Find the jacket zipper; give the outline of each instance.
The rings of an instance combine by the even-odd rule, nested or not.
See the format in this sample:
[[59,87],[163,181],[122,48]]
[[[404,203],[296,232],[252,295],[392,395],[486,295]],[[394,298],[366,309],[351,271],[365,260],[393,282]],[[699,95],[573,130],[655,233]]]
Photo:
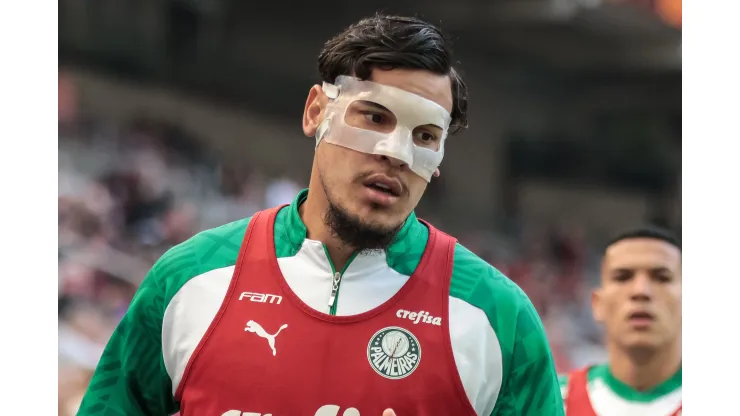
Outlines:
[[352,261],[356,257],[356,253],[352,254],[345,264],[341,272],[336,271],[335,267],[324,244],[324,250],[330,265],[332,272],[332,283],[329,300],[328,299],[329,313],[331,315],[336,315],[338,300],[339,292],[343,275]]
[[332,287],[328,304],[330,308],[330,314],[335,316],[336,310],[336,303],[339,287],[341,280],[342,275],[338,272],[334,272],[332,282]]

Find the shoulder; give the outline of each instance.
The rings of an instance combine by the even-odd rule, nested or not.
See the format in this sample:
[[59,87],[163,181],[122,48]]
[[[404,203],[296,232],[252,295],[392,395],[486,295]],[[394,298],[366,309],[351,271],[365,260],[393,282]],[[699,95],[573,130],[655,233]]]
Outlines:
[[499,343],[505,372],[512,369],[511,363],[517,345],[525,345],[521,352],[525,351],[530,358],[549,356],[549,348],[542,323],[534,307],[528,297],[522,289],[497,269],[458,243],[455,249],[453,269],[450,290],[451,299],[457,299],[483,312]]
[[160,257],[153,267],[142,285],[146,284],[156,286],[160,291],[164,292],[165,304],[190,280],[209,271],[235,265],[241,244],[251,217],[226,224],[222,226],[200,232],[189,239],[173,247]]
[[510,319],[522,312],[530,313],[531,303],[529,299],[522,289],[497,269],[473,253],[469,249],[458,243],[455,248],[453,269],[450,290],[451,296],[464,301],[484,311],[492,324],[501,321],[501,317]]

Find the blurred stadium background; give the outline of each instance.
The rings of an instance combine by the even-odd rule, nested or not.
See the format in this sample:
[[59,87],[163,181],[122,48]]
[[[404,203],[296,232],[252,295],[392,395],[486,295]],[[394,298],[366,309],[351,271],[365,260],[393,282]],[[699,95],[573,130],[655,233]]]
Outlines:
[[314,140],[302,136],[300,120],[307,90],[318,80],[314,62],[323,42],[349,24],[376,11],[417,15],[440,25],[456,38],[456,53],[471,91],[470,130],[451,140],[440,178],[431,184],[417,213],[455,236],[526,289],[544,319],[559,371],[604,359],[600,332],[590,316],[589,290],[598,278],[598,257],[606,237],[623,227],[651,221],[681,232],[681,0],[397,0],[391,8],[375,2],[272,3],[237,0],[59,0],[59,414],[73,415],[103,348],[147,270],[164,251],[201,230],[254,214],[257,210],[290,201],[308,181]]

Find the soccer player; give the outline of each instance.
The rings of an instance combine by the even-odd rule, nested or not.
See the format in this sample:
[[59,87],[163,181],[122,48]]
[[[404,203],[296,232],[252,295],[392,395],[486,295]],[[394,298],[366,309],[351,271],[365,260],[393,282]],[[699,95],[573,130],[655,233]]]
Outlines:
[[309,188],[299,193],[288,207],[276,207],[198,235],[170,250],[152,267],[107,346],[81,406],[80,415],[167,415],[179,411],[182,415],[379,416],[391,408],[397,416],[452,415],[563,415],[563,404],[550,351],[540,319],[526,295],[505,276],[444,233],[417,218],[413,211],[430,181],[438,175],[448,135],[466,127],[467,89],[453,65],[448,42],[438,28],[415,18],[378,15],[356,23],[326,43],[317,60],[323,83],[310,88],[302,119],[303,133],[317,140]]
[[647,228],[626,233],[613,240],[607,247],[602,264],[601,286],[593,292],[592,299],[594,318],[605,326],[608,363],[578,370],[560,378],[561,388],[568,416],[657,416],[680,415],[682,398],[682,350],[681,337],[682,319],[681,300],[682,296],[681,249],[679,240],[664,230]]

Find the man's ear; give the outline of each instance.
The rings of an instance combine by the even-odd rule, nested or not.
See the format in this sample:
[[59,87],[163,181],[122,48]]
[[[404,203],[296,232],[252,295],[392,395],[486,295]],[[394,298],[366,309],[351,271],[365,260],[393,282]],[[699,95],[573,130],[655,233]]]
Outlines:
[[591,298],[591,302],[593,317],[595,321],[600,322],[604,322],[604,313],[602,309],[601,294],[601,288],[592,291]]
[[310,90],[305,104],[302,125],[304,134],[308,137],[315,137],[317,130],[324,118],[324,111],[328,102],[328,98],[323,92],[320,85],[314,85]]

